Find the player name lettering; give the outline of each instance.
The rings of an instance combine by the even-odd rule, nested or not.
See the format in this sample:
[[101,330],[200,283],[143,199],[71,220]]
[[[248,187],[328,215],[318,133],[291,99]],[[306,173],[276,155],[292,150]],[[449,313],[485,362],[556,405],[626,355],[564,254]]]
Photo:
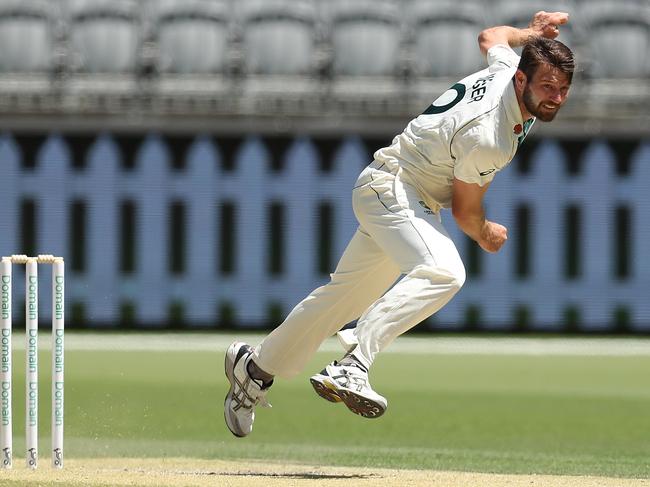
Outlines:
[[479,101],[483,98],[485,93],[487,89],[486,84],[494,79],[494,74],[490,74],[490,75],[477,79],[475,83],[472,86],[472,90],[470,94],[470,100],[468,103]]

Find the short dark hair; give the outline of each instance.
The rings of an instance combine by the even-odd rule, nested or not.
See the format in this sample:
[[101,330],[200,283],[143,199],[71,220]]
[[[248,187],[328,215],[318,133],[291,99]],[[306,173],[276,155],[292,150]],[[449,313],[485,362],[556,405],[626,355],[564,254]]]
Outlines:
[[525,43],[518,68],[525,73],[529,80],[532,78],[540,64],[548,64],[564,73],[567,77],[569,83],[571,83],[575,66],[574,56],[572,51],[566,45],[559,41],[542,37],[533,37]]

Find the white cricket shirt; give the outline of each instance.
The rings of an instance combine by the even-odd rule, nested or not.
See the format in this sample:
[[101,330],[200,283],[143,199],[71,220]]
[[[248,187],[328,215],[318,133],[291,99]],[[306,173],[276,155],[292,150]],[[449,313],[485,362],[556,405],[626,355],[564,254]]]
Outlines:
[[395,137],[390,146],[379,150],[374,155],[375,159],[386,164],[389,168],[401,167],[403,179],[416,188],[432,211],[451,207],[453,178],[457,178],[468,183],[475,183],[482,186],[492,181],[496,173],[509,163],[534,120],[523,121],[512,80],[521,58],[507,45],[494,45],[487,53],[488,67],[461,80],[434,101],[425,112],[411,121],[403,132]]

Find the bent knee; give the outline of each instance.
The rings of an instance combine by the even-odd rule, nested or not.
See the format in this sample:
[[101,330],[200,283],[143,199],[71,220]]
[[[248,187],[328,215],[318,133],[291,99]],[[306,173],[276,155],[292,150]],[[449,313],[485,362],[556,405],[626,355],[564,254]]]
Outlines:
[[443,266],[425,265],[417,266],[410,274],[415,277],[420,277],[429,279],[434,285],[445,285],[449,287],[450,292],[454,293],[454,294],[460,290],[464,284],[466,279],[466,274],[464,266],[461,263],[460,265],[450,266]]
[[466,280],[466,272],[464,266],[460,265],[459,267],[451,271],[454,276],[454,285],[457,291],[461,289],[464,284]]

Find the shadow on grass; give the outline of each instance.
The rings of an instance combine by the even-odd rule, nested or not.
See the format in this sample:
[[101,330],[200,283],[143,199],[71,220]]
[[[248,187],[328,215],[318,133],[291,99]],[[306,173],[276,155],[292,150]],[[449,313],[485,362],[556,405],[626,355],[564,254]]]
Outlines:
[[370,474],[366,475],[352,474],[335,474],[313,473],[270,473],[251,472],[247,473],[215,473],[216,475],[231,476],[259,477],[280,478],[288,478],[312,480],[339,479],[361,479],[380,478],[380,475]]
[[344,480],[363,479],[377,479],[382,477],[376,474],[338,474],[311,472],[280,473],[276,472],[255,472],[251,471],[233,472],[207,471],[175,471],[173,474],[199,476],[248,477],[273,478],[286,478],[310,480],[336,480],[340,479]]

